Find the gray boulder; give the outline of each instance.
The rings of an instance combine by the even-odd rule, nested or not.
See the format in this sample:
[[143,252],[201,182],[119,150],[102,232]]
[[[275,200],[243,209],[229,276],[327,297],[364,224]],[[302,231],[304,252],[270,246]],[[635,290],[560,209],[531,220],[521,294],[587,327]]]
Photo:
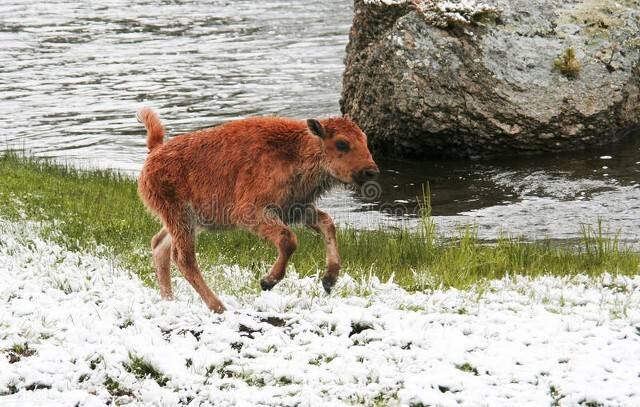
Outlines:
[[341,106],[343,113],[349,114],[368,134],[374,147],[388,154],[420,157],[435,154],[474,156],[540,151],[564,151],[611,143],[640,129],[640,0],[603,1],[599,0],[488,0],[483,6],[468,0],[455,2],[384,0],[355,0],[354,18],[347,51]]

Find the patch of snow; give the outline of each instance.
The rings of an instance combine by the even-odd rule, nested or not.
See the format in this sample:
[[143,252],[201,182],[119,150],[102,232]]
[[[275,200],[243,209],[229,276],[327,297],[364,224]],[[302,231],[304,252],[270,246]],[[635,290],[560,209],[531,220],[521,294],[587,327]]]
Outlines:
[[449,1],[437,0],[364,0],[364,4],[392,6],[413,3],[417,9],[424,17],[427,23],[439,27],[445,28],[454,24],[467,25],[473,24],[479,17],[489,15],[496,16],[500,16],[501,12],[500,10],[483,2],[472,0],[453,0]]
[[[609,406],[640,406],[640,364],[640,277],[561,278],[507,279],[494,282],[482,293],[452,289],[410,294],[391,282],[355,281],[345,276],[340,280],[339,295],[325,296],[315,278],[300,278],[292,273],[271,292],[221,296],[231,310],[221,316],[210,313],[182,279],[177,279],[176,301],[162,302],[156,292],[106,258],[70,252],[38,237],[34,224],[0,222],[0,406],[39,405],[103,405],[109,402],[120,404],[170,406],[336,405],[367,404],[389,401],[393,404],[522,406],[594,404]],[[163,379],[142,376],[127,368],[133,356],[140,358],[160,373]],[[225,277],[245,283],[252,273],[232,266]],[[17,360],[10,348],[26,344],[33,354],[24,354]]]
[[410,0],[364,0],[365,5],[366,4],[383,5],[394,5],[405,4],[410,2]]
[[457,24],[464,25],[470,25],[479,17],[488,15],[499,16],[502,12],[498,9],[485,3],[472,0],[445,1],[437,0],[422,0],[417,3],[418,10],[424,15],[426,21],[435,26],[442,27],[446,27]]

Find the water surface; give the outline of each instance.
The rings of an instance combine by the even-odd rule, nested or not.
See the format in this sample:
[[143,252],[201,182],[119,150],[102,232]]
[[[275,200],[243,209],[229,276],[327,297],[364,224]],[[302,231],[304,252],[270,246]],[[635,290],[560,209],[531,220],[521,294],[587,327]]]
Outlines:
[[[171,135],[247,116],[273,114],[304,118],[339,114],[338,103],[344,53],[351,21],[351,0],[193,1],[133,1],[107,0],[99,2],[56,0],[41,4],[20,0],[4,0],[0,6],[0,137],[5,148],[23,148],[36,155],[68,160],[80,166],[113,168],[136,175],[145,157],[144,132],[133,113],[142,105],[151,105],[159,111]],[[430,160],[423,162],[378,159],[383,172],[381,196],[364,200],[357,191],[337,189],[319,203],[338,220],[364,227],[415,225],[417,203],[424,184],[430,184],[433,212],[440,227],[449,234],[463,224],[476,223],[480,237],[491,240],[502,234],[523,235],[529,238],[573,239],[580,235],[580,224],[592,224],[602,217],[612,232],[619,231],[624,239],[636,242],[640,233],[640,196],[637,183],[640,167],[640,142],[638,137],[623,144],[587,152],[490,160]]]

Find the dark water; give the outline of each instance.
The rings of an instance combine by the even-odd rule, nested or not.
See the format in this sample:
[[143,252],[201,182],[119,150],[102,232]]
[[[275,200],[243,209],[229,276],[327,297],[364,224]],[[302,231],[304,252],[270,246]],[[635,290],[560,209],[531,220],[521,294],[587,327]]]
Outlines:
[[[50,1],[39,4],[30,1],[4,0],[0,5],[0,139],[6,148],[25,148],[34,154],[71,161],[81,166],[114,168],[135,174],[145,158],[144,133],[133,114],[142,105],[153,105],[160,113],[171,135],[250,115],[273,114],[304,118],[337,114],[344,52],[350,26],[352,9],[350,0],[194,1]],[[336,190],[319,203],[341,221],[363,226],[414,224],[417,199],[426,183],[431,187],[433,212],[441,229],[450,232],[461,224],[478,223],[480,237],[491,239],[505,233],[541,238],[571,239],[579,235],[581,223],[591,224],[602,218],[612,231],[620,231],[625,240],[636,241],[640,234],[640,192],[637,185],[640,169],[640,136],[621,145],[589,152],[484,161],[430,160],[423,163],[378,159],[383,171],[381,195],[370,200],[351,190]]]

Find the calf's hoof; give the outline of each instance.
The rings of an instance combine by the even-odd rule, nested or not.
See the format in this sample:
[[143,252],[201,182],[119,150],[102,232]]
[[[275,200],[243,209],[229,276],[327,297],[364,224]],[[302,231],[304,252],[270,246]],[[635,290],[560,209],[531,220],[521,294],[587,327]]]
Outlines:
[[210,308],[210,309],[215,312],[215,313],[220,314],[224,313],[226,311],[226,307],[221,303],[220,303]]
[[262,290],[264,291],[268,291],[272,289],[277,283],[277,281],[271,281],[269,280],[265,277],[260,280],[260,285]]
[[328,275],[325,275],[322,279],[322,284],[327,294],[330,294],[337,280],[337,277]]

